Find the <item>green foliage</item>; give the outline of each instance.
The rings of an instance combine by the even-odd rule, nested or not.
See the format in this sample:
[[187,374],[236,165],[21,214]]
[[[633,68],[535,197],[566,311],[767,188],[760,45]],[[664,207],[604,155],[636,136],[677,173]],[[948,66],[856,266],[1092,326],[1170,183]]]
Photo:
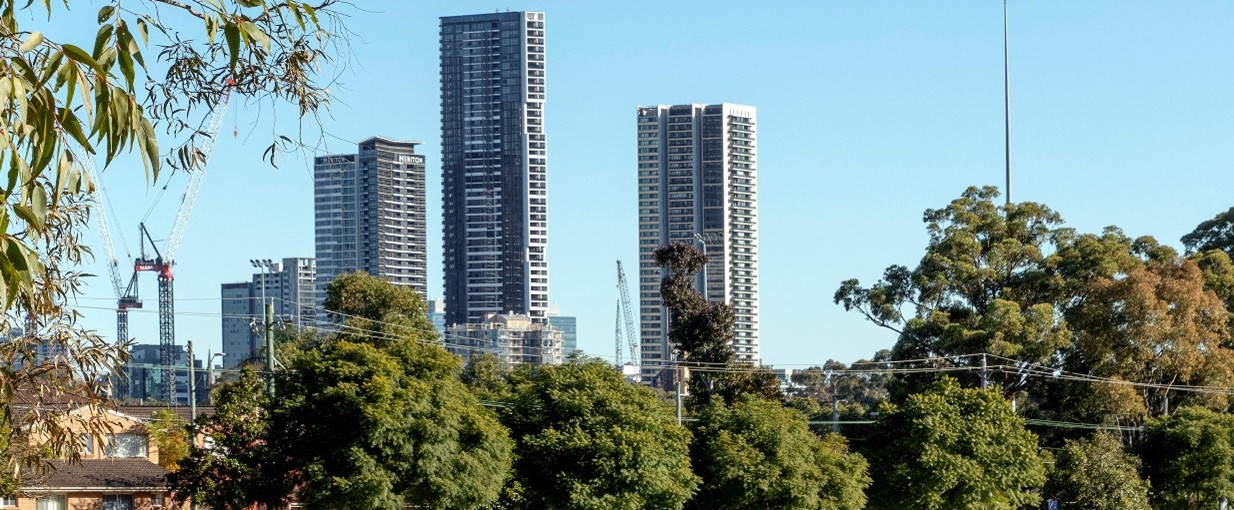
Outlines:
[[1037,449],[1036,436],[1024,428],[1024,424],[1011,410],[1008,402],[995,390],[965,389],[948,377],[934,383],[927,391],[911,395],[900,406],[884,405],[868,447],[874,482],[870,495],[873,508],[911,508],[927,510],[958,509],[1008,510],[1036,504],[1041,500],[1038,491],[1046,480],[1046,459]]
[[1080,508],[1094,510],[1151,510],[1149,503],[1149,483],[1139,476],[1140,461],[1136,457],[1126,452],[1117,436],[1106,433],[1097,433],[1087,438],[1068,441],[1058,455],[1044,490],[1045,497],[1058,500],[1062,508]]
[[[913,271],[903,266],[889,266],[882,280],[867,289],[854,279],[844,281],[834,296],[835,302],[858,312],[876,324],[899,334],[892,358],[900,360],[985,352],[1033,363],[1048,363],[1070,340],[1068,327],[1061,319],[1057,305],[1057,283],[1046,261],[1052,246],[1069,233],[1056,228],[1063,221],[1057,213],[1035,202],[996,206],[997,188],[970,188],[944,208],[925,211],[929,241],[920,264]],[[1010,394],[1022,389],[1025,381],[1020,377],[997,374],[994,380]],[[976,364],[977,359],[957,360],[958,364]]]
[[502,415],[517,442],[515,470],[518,486],[506,500],[509,507],[536,509],[679,509],[692,496],[699,482],[690,469],[688,452],[689,432],[675,423],[674,412],[649,389],[628,383],[611,365],[591,359],[558,366],[522,367],[511,376],[515,386],[512,404]]
[[[692,409],[702,408],[716,396],[731,402],[744,395],[754,395],[771,400],[779,400],[781,396],[778,383],[773,373],[735,360],[733,346],[735,319],[732,307],[724,303],[710,303],[694,288],[695,274],[705,266],[707,259],[705,254],[688,243],[677,242],[658,248],[654,256],[658,264],[667,268],[669,273],[661,283],[661,293],[664,304],[670,311],[669,340],[679,361],[688,366],[714,368],[722,365],[728,370],[718,372],[699,370],[690,374],[687,380],[690,397],[686,404]],[[662,381],[675,378],[667,368],[661,377]]]
[[173,491],[212,508],[223,510],[247,509],[256,504],[282,507],[292,488],[286,483],[285,474],[277,470],[278,460],[270,442],[269,402],[264,393],[264,383],[251,369],[245,368],[235,382],[224,384],[215,390],[215,414],[199,416],[195,428],[205,441],[190,445],[187,457],[180,461],[179,468],[168,475],[168,482]]
[[707,405],[697,417],[691,451],[695,472],[702,477],[702,485],[690,508],[722,510],[754,508],[847,510],[864,508],[866,501],[864,490],[870,483],[865,459],[859,454],[849,452],[843,436],[829,435],[821,440],[808,429],[805,417],[800,412],[768,401],[746,398],[729,405],[717,402]]
[[336,277],[327,288],[326,310],[342,322],[343,327],[338,336],[352,341],[372,343],[380,347],[406,337],[424,341],[434,340],[438,335],[427,315],[427,306],[419,295],[410,288],[392,285],[384,279],[359,271]]
[[[23,423],[12,423],[4,438],[11,446],[0,459],[0,472],[16,473],[39,464],[45,456],[73,459],[80,457],[79,433],[105,436],[104,397],[97,392],[96,379],[127,359],[125,343],[110,343],[78,324],[78,314],[69,307],[86,276],[77,269],[92,252],[81,243],[96,183],[87,168],[97,157],[108,167],[123,153],[139,154],[147,182],[156,182],[167,168],[190,171],[201,163],[204,135],[197,133],[199,121],[227,87],[243,98],[262,103],[294,102],[303,117],[326,105],[327,92],[317,75],[337,48],[333,32],[345,34],[330,0],[314,5],[292,0],[245,0],[239,4],[223,0],[158,0],[122,3],[118,0],[97,1],[96,30],[81,31],[74,23],[55,23],[68,15],[52,8],[54,3],[66,9],[82,7],[82,2],[0,0],[0,172],[0,277],[0,334],[11,339],[0,350],[0,408],[12,420],[14,402],[40,411],[22,414]],[[72,415],[60,406],[66,394],[85,401],[89,411]],[[275,135],[267,153],[272,163],[277,153],[293,145],[291,138]],[[34,345],[50,345],[58,355],[47,361],[34,356]],[[74,27],[61,33],[41,33],[36,25]],[[215,34],[220,31],[237,35],[226,44]]]
[[1149,420],[1143,442],[1138,444],[1145,471],[1153,487],[1152,503],[1155,508],[1188,509],[1213,508],[1220,497],[1228,497],[1234,493],[1234,416],[1197,407],[1184,407],[1178,409],[1172,416]]
[[1213,250],[1219,250],[1234,257],[1234,206],[1226,211],[1219,213],[1213,218],[1200,223],[1193,231],[1183,236],[1181,240],[1188,254],[1204,253]]
[[480,400],[493,401],[507,401],[513,398],[513,388],[508,379],[511,373],[510,367],[504,362],[491,353],[484,353],[477,355],[472,355],[462,371],[460,378]]
[[435,508],[474,508],[493,503],[507,478],[511,461],[512,443],[504,429],[455,376],[460,368],[458,360],[440,347],[405,338],[388,343],[383,349],[373,344],[339,340],[300,356],[280,379],[276,390],[281,399],[274,413],[274,442],[290,462],[286,471],[294,475],[300,501],[313,508],[373,508],[400,509],[407,505],[423,505]]
[[188,424],[183,420],[172,409],[162,409],[155,412],[151,420],[147,425],[148,434],[158,449],[158,464],[170,472],[177,471],[180,463],[189,456],[189,433]]

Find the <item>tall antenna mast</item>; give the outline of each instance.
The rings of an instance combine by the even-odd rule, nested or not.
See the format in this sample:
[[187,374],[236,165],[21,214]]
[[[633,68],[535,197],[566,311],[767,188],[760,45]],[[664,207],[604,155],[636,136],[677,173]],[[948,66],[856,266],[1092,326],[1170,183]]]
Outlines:
[[1004,0],[1004,91],[1005,123],[1005,189],[1006,205],[1010,205],[1012,200],[1011,189],[1010,117],[1009,98],[1008,46],[1008,23],[1007,0]]

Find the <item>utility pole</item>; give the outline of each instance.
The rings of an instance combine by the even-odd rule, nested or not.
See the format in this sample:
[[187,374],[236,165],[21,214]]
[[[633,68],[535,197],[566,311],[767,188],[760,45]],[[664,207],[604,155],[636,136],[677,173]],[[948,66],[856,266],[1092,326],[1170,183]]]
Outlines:
[[684,366],[678,365],[675,370],[675,394],[676,414],[677,424],[681,426],[683,421],[682,414],[682,386],[684,378]]
[[987,357],[985,353],[982,353],[981,362],[981,370],[980,374],[981,380],[981,388],[986,389],[988,384],[987,367]]
[[191,422],[195,422],[197,416],[196,399],[195,374],[193,347],[192,340],[186,342],[188,370],[188,387]]
[[264,328],[266,348],[266,368],[267,394],[273,398],[274,392],[274,346],[273,323],[273,303],[269,302],[265,304],[265,321]]

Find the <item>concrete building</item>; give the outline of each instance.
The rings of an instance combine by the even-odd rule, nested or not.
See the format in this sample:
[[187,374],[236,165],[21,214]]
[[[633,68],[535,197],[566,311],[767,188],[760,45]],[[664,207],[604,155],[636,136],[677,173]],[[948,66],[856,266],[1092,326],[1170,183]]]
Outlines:
[[440,19],[443,193],[444,285],[447,325],[481,321],[487,314],[511,312],[529,316],[533,322],[545,322],[549,299],[549,274],[547,258],[547,153],[544,126],[545,80],[544,14],[539,12],[508,12],[446,17]]
[[385,279],[396,285],[410,287],[427,300],[427,254],[425,168],[425,157],[414,153],[418,141],[399,141],[381,137],[372,137],[359,143],[357,153],[320,156],[314,159],[316,279],[318,308],[324,303],[326,286],[338,275],[359,270]]
[[260,353],[265,341],[258,326],[264,319],[263,302],[272,302],[276,319],[292,327],[310,326],[316,324],[316,263],[314,258],[290,257],[272,263],[262,272],[252,273],[250,282],[226,283],[221,285],[222,330],[223,364],[225,368],[234,368]]
[[696,286],[712,302],[725,302],[734,308],[736,323],[733,345],[738,361],[760,363],[759,338],[756,111],[754,107],[724,103],[711,105],[688,104],[637,108],[639,239],[640,339],[643,383],[652,383],[662,371],[656,366],[672,356],[667,339],[668,315],[661,302],[660,287],[663,272],[654,259],[654,251],[660,246],[675,242],[693,243],[706,251],[709,261],[704,272],[698,275]]
[[448,351],[462,357],[464,363],[468,362],[472,356],[488,353],[511,365],[523,363],[540,364],[560,364],[564,358],[561,332],[546,324],[534,322],[525,314],[489,314],[480,322],[448,325],[445,346]]

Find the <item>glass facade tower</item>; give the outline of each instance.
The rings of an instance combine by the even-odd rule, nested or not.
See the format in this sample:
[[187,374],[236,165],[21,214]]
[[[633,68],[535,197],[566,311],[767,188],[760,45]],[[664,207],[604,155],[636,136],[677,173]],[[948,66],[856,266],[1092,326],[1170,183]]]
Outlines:
[[490,313],[524,314],[537,323],[545,322],[548,305],[547,220],[547,153],[544,126],[545,79],[544,14],[539,12],[509,12],[501,13],[445,17],[440,20],[443,194],[444,288],[447,324],[477,323]]

